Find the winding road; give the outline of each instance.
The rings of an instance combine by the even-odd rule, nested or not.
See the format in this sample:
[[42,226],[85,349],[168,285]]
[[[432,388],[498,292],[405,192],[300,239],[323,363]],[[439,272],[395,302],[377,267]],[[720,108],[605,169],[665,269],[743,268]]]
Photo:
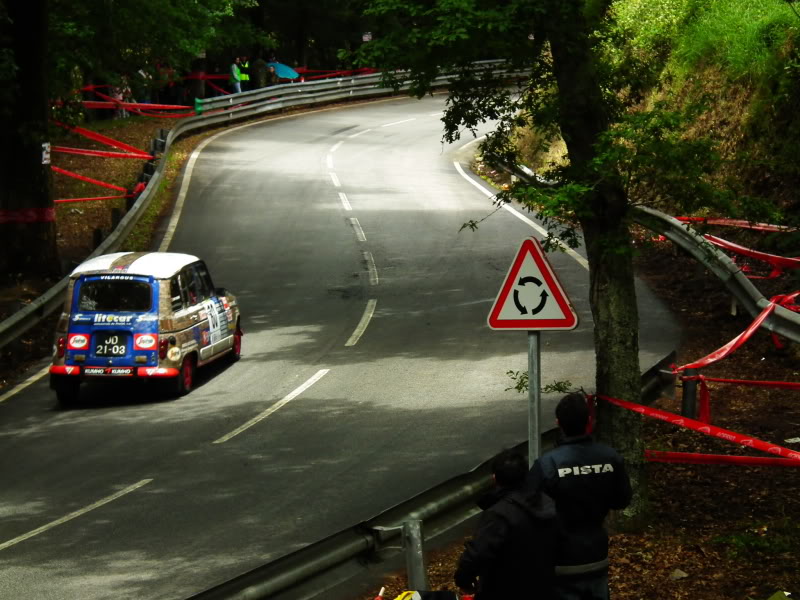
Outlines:
[[[487,327],[486,317],[522,238],[541,235],[530,215],[510,206],[482,222],[476,232],[458,229],[470,219],[480,220],[493,211],[485,184],[467,173],[475,143],[442,144],[443,95],[418,100],[399,98],[310,112],[237,127],[213,136],[192,156],[182,178],[178,210],[167,228],[162,249],[198,254],[207,261],[216,285],[228,287],[241,299],[244,334],[242,361],[201,370],[198,388],[186,397],[167,401],[141,386],[122,391],[95,385],[84,407],[59,411],[44,377],[0,400],[0,599],[181,599],[368,518],[527,438],[527,398],[513,391],[506,371],[528,369],[525,332],[494,332]],[[581,320],[575,331],[542,333],[542,383],[568,379],[574,386],[593,387],[594,363],[586,261],[573,252],[548,256]],[[676,347],[678,327],[662,305],[640,285],[642,368],[647,368]],[[545,427],[552,426],[553,395],[544,395]]]

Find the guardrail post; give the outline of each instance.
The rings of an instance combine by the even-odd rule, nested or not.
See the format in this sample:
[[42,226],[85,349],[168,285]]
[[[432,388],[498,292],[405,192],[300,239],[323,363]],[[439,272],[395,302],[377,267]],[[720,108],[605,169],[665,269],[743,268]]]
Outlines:
[[424,563],[422,527],[422,521],[417,519],[411,519],[403,522],[402,534],[403,546],[405,552],[409,589],[412,590],[428,590],[428,584],[427,575]]
[[697,417],[697,388],[698,384],[697,380],[687,380],[684,378],[696,376],[699,372],[698,369],[688,368],[684,370],[681,414],[682,416],[694,419]]

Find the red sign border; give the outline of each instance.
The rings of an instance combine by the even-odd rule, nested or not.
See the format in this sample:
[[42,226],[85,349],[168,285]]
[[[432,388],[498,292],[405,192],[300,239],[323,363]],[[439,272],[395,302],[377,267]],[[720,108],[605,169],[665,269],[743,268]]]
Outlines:
[[[546,258],[539,242],[534,238],[525,238],[522,243],[512,264],[508,271],[502,287],[496,298],[488,317],[487,321],[490,328],[496,330],[571,330],[577,327],[578,319],[555,273]],[[560,319],[508,319],[500,320],[499,315],[506,302],[527,254],[531,255],[538,267],[555,300],[565,317]]]

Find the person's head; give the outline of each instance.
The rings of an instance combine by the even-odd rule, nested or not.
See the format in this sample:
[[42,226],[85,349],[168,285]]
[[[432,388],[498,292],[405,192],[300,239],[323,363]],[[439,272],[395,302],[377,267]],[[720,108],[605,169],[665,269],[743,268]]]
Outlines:
[[528,467],[526,458],[519,453],[509,449],[506,449],[499,453],[493,460],[491,466],[492,473],[495,481],[498,486],[508,488],[513,488],[522,485],[528,473]]
[[239,58],[238,56],[234,58],[234,62],[237,64],[241,63],[240,62],[240,56]]
[[559,425],[566,436],[576,436],[586,433],[587,426],[589,419],[589,408],[586,399],[582,393],[578,392],[573,392],[563,397],[559,402],[556,408],[556,417]]

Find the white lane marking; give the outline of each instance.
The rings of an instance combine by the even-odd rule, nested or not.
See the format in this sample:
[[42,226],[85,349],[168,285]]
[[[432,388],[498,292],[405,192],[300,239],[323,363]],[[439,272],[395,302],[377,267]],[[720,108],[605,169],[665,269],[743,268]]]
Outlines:
[[39,371],[0,396],[0,403],[10,398],[40,379],[49,372],[49,364],[48,366]]
[[261,421],[281,408],[313,385],[331,370],[329,369],[321,369],[304,383],[275,404],[258,415],[231,432],[212,442],[215,444],[220,444],[225,442]]
[[440,117],[444,115],[444,113],[442,112],[439,112],[435,113],[431,113],[427,116],[434,117]]
[[0,551],[5,549],[35,536],[78,517],[117,499],[153,481],[153,479],[144,479],[134,484],[81,509],[75,511],[67,515],[22,535],[0,544]]
[[[179,220],[190,181],[194,163],[205,145],[219,137],[247,127],[262,125],[271,121],[297,118],[297,115],[284,115],[286,116],[271,117],[227,129],[208,138],[197,147],[192,154],[187,164],[176,204],[173,210],[167,231],[158,250],[163,252],[168,248]],[[350,107],[344,106],[337,106],[330,108],[325,108],[304,112],[303,116],[326,112],[342,110]],[[403,100],[405,97],[395,97],[372,101],[374,103],[379,103]],[[349,136],[351,138],[373,130],[367,129]]]
[[388,127],[409,122],[416,120],[415,118],[411,118],[403,120],[389,123],[381,125],[381,127]]
[[362,131],[349,135],[348,138],[352,139],[369,132],[373,130],[372,128],[369,128]]
[[[503,203],[502,208],[509,212],[534,229],[546,238],[548,234],[547,230],[516,210],[509,203]],[[459,174],[489,198],[493,198],[495,193],[487,189],[475,180],[467,175],[457,161],[454,161],[454,165]],[[574,259],[579,265],[588,270],[589,266],[588,261],[582,256],[574,250],[560,243],[566,253]]]
[[345,209],[346,210],[351,211],[352,207],[347,198],[346,194],[339,192],[339,197]]
[[328,154],[326,158],[326,164],[328,169],[333,169],[334,165],[333,164],[333,158],[332,154]]
[[331,172],[329,174],[334,186],[337,187],[341,187],[341,184],[336,173],[332,172]]
[[359,340],[365,331],[374,313],[377,302],[376,298],[368,300],[367,305],[360,321],[353,333],[345,344],[345,346],[354,346]]
[[355,231],[358,240],[363,242],[367,240],[364,232],[357,218],[350,218],[349,220],[351,224]]
[[377,269],[372,255],[370,251],[366,251],[362,253],[362,254],[367,265],[369,276],[369,281],[370,285],[378,285],[379,281]]
[[333,146],[329,152],[332,154],[333,153],[337,151],[339,147],[343,144],[343,141],[339,141]]

